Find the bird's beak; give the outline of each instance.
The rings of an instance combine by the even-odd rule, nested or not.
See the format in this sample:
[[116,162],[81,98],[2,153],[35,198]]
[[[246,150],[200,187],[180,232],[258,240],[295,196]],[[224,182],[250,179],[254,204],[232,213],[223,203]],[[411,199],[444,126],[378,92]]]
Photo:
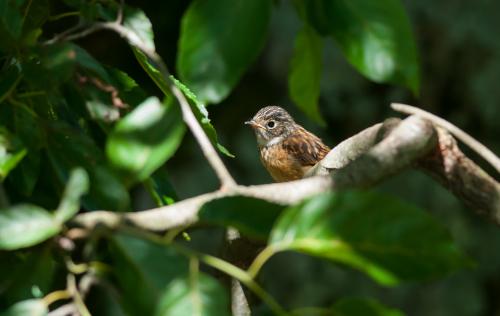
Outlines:
[[253,128],[261,128],[263,129],[264,127],[253,120],[248,120],[250,121],[247,121],[243,124],[249,125]]

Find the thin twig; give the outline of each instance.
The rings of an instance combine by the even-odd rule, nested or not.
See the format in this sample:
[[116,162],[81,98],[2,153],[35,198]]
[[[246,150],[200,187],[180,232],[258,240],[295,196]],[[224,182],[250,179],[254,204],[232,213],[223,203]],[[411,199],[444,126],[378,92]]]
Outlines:
[[451,123],[435,115],[416,107],[404,104],[396,103],[392,103],[390,107],[396,111],[407,114],[415,114],[424,118],[447,130],[452,134],[482,157],[495,168],[498,173],[500,173],[500,159],[490,150],[485,146],[464,131],[459,128]]
[[120,0],[120,4],[118,10],[116,21],[117,24],[121,24],[123,21],[124,2],[124,0]]

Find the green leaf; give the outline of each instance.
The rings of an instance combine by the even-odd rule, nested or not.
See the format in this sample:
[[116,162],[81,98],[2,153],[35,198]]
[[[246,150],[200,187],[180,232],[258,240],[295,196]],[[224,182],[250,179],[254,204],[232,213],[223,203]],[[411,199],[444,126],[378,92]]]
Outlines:
[[202,102],[217,103],[224,99],[234,87],[246,70],[258,55],[265,41],[270,17],[272,1],[268,0],[254,0],[250,1],[234,0],[195,0],[191,4],[182,19],[177,62],[177,69],[181,78],[200,98]]
[[291,64],[291,68],[289,76],[289,89],[292,100],[298,105],[298,107],[312,119],[323,125],[325,124],[320,114],[318,106],[318,102],[320,94],[320,83],[322,68],[322,57],[323,41],[313,28],[306,24],[297,36]]
[[172,248],[122,234],[116,234],[110,242],[111,265],[116,276],[116,281],[121,291],[123,298],[122,304],[129,314],[134,315],[152,315],[155,307],[161,294],[168,285],[175,279],[188,273],[188,262],[186,258],[176,253]]
[[106,165],[104,155],[91,138],[78,129],[73,128],[61,122],[57,123],[53,122],[52,124],[46,126],[47,140],[47,152],[50,162],[61,185],[65,184],[68,180],[70,172],[75,168],[80,167],[84,168],[88,172],[90,183],[90,188],[89,193],[83,199],[82,203],[86,209],[93,210],[97,209],[118,210],[124,210],[128,207],[130,199],[127,189],[115,173],[112,172]]
[[0,249],[5,250],[12,250],[32,246],[41,242],[57,234],[61,228],[59,224],[48,211],[35,205],[21,204],[0,210]]
[[17,65],[11,65],[0,73],[0,103],[10,95],[10,94],[15,88],[21,79],[21,75]]
[[156,97],[150,97],[117,123],[113,131],[109,136],[106,148],[106,152],[109,159],[117,168],[128,173],[134,182],[144,180],[150,176],[153,172],[166,162],[174,154],[181,142],[183,136],[185,132],[185,128],[179,108],[171,103],[163,105]]
[[22,31],[23,22],[23,18],[21,14],[21,7],[25,0],[4,0],[0,2],[0,22],[9,34],[11,36],[15,39],[19,39]]
[[147,189],[158,206],[169,205],[175,202],[178,198],[177,194],[168,176],[168,173],[165,168],[160,168],[152,174],[150,178],[146,179],[145,184]]
[[402,5],[400,0],[382,0],[378,1],[364,0],[314,0],[305,2],[310,23],[315,26],[320,33],[333,35],[349,62],[366,77],[376,82],[388,82],[407,86],[416,94],[419,90],[419,73],[416,47],[409,20]]
[[266,201],[253,198],[238,196],[227,197],[211,201],[203,205],[198,214],[201,222],[203,222],[237,228],[241,232],[255,238],[266,239],[268,236],[275,222],[282,210],[283,206],[271,203]]
[[2,281],[2,286],[0,289],[0,295],[3,299],[2,302],[9,305],[22,300],[33,298],[33,290],[35,289],[42,295],[47,294],[51,287],[56,269],[56,263],[50,250],[51,247],[47,246],[43,247],[38,247],[29,251],[22,255],[17,252],[2,252],[0,255],[0,278]]
[[67,184],[60,203],[54,215],[56,220],[62,223],[68,220],[74,216],[79,210],[80,204],[80,200],[81,196],[88,192],[89,182],[88,176],[85,170],[81,168],[76,169],[72,170]]
[[146,56],[139,50],[135,48],[132,48],[136,58],[142,67],[160,89],[166,96],[171,96],[170,88],[166,80],[172,80],[175,85],[183,92],[190,101],[191,108],[197,119],[200,124],[214,146],[216,146],[220,152],[230,157],[234,157],[225,147],[218,143],[217,133],[216,132],[208,117],[208,112],[203,103],[199,101],[197,97],[183,84],[172,76],[168,79],[163,77],[159,70],[151,64]]
[[22,142],[27,148],[27,154],[11,172],[9,177],[7,178],[8,184],[13,186],[18,192],[25,196],[31,196],[38,179],[40,171],[41,157],[40,147],[42,146],[42,132],[39,120],[35,112],[28,106],[21,104],[17,104],[12,108],[13,112],[13,119],[9,119],[14,122],[14,128],[16,136],[20,138]]
[[362,271],[383,285],[394,285],[401,281],[427,279],[445,274],[465,265],[467,261],[465,257],[455,245],[447,231],[426,213],[402,202],[382,195],[364,192],[349,192],[345,193],[321,195],[286,210],[275,226],[271,234],[270,243],[279,250],[294,250],[348,265]]
[[340,300],[335,303],[331,310],[333,315],[346,316],[402,316],[404,315],[401,311],[387,307],[372,299],[354,298],[345,298]]
[[195,315],[204,316],[221,316],[230,315],[229,306],[229,301],[228,296],[224,288],[212,277],[202,272],[199,272],[183,278],[178,278],[171,283],[167,288],[161,298],[155,314],[157,316]]
[[0,316],[17,316],[21,315],[38,316],[48,315],[48,308],[42,299],[31,299],[16,303],[5,311],[0,314]]
[[75,54],[75,58],[78,65],[88,70],[97,75],[101,78],[107,82],[112,81],[107,71],[104,66],[100,63],[91,55],[87,51],[81,47],[73,43],[67,44],[70,45]]
[[26,148],[22,145],[19,139],[13,135],[4,127],[0,126],[0,181],[6,178],[9,173],[23,158],[27,152]]
[[77,64],[77,53],[73,44],[66,42],[65,42],[47,46],[39,46],[33,50],[33,56],[23,64],[23,70],[26,80],[30,85],[33,90],[40,89],[50,91],[54,91],[63,83],[70,81]]
[[173,82],[184,94],[191,102],[190,104],[197,119],[200,123],[205,132],[214,145],[218,148],[219,151],[229,157],[234,158],[235,156],[228,151],[225,147],[218,143],[218,138],[214,127],[212,126],[208,117],[208,112],[205,106],[189,88],[181,82],[171,75],[170,78]]
[[123,22],[123,26],[130,31],[134,33],[136,40],[141,42],[146,47],[150,50],[155,51],[154,36],[152,26],[150,21],[142,10],[126,6],[124,12]]

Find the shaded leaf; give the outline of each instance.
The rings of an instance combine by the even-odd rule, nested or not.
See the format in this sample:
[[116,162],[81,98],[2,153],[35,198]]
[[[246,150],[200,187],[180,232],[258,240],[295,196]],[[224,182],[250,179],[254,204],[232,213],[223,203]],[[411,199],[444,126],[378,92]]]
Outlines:
[[361,0],[314,0],[305,2],[310,23],[322,34],[331,34],[338,43],[348,61],[359,71],[368,78],[376,82],[387,82],[406,85],[416,94],[419,90],[419,75],[416,46],[409,21],[401,2],[397,0],[383,0],[379,1]]
[[142,181],[148,177],[171,157],[172,157],[179,145],[185,132],[185,128],[179,108],[172,104],[161,104],[159,100],[155,97],[150,97],[128,114],[116,124],[108,139],[106,151],[109,160],[119,169],[128,173],[132,181]]
[[65,42],[47,46],[37,46],[33,51],[33,57],[28,60],[23,66],[24,77],[28,83],[30,83],[32,89],[41,89],[49,91],[57,89],[61,84],[69,81],[76,67],[77,53],[75,49],[76,45],[66,42]]
[[177,63],[177,69],[181,78],[200,98],[203,102],[218,103],[226,97],[234,87],[245,71],[256,58],[264,44],[270,17],[272,1],[268,0],[237,1],[233,0],[194,0],[182,18]]
[[171,204],[178,200],[178,197],[173,186],[169,180],[168,173],[165,168],[159,168],[146,180],[145,184],[152,197],[157,205],[158,206],[170,205]]
[[23,158],[27,152],[26,148],[23,146],[18,138],[12,134],[4,127],[0,126],[0,181],[6,178],[10,171],[17,166],[17,165]]
[[43,295],[47,294],[52,284],[56,266],[55,261],[49,247],[38,247],[21,256],[19,253],[7,252],[0,253],[0,281],[1,279],[0,295],[5,303],[10,304],[23,300],[29,299],[33,297],[33,290],[35,289]]
[[48,308],[42,299],[31,299],[16,303],[5,311],[0,314],[0,316],[17,316],[21,315],[38,316],[48,315]]
[[161,294],[168,285],[175,279],[188,273],[188,263],[186,258],[177,254],[172,248],[122,234],[116,234],[110,242],[111,252],[111,264],[116,277],[116,281],[120,289],[123,296],[122,304],[129,314],[134,315],[152,315],[155,307]]
[[455,245],[446,230],[427,214],[409,205],[385,196],[363,192],[338,193],[321,195],[286,210],[273,229],[269,242],[279,250],[294,250],[345,264],[360,270],[383,285],[393,285],[405,280],[426,279],[448,273],[467,264],[466,258]]
[[322,55],[323,43],[322,39],[313,28],[306,24],[297,36],[291,64],[288,84],[291,98],[298,106],[298,107],[312,119],[324,125],[324,122],[320,114],[318,106],[318,101],[320,94],[320,83],[322,68]]
[[16,134],[27,148],[27,154],[21,161],[16,168],[11,171],[11,176],[7,178],[10,184],[14,186],[18,192],[25,196],[31,196],[40,172],[41,156],[40,148],[42,145],[42,132],[39,125],[39,121],[36,113],[27,106],[22,104],[18,104],[12,109],[14,113],[13,112],[14,129]]
[[47,211],[35,205],[21,204],[0,210],[0,249],[7,250],[17,249],[31,246],[39,243],[57,234],[61,228],[58,222],[54,220],[53,216]]
[[228,296],[224,288],[212,277],[202,272],[198,272],[186,277],[176,279],[165,289],[155,313],[156,316],[196,315],[211,316],[209,315],[218,316],[231,315],[229,309],[229,301]]
[[352,298],[347,298],[339,300],[335,303],[331,310],[332,310],[333,315],[344,316],[402,316],[404,315],[401,311],[387,307],[372,299]]
[[7,98],[16,86],[19,81],[20,81],[21,77],[20,71],[16,65],[11,65],[0,73],[0,103],[6,98]]
[[79,130],[62,123],[53,123],[50,125],[46,126],[48,148],[47,149],[49,160],[61,185],[65,184],[68,180],[69,175],[72,170],[77,167],[81,167],[85,169],[89,175],[90,185],[89,193],[83,199],[82,203],[85,208],[92,210],[97,209],[120,210],[125,210],[128,206],[130,199],[128,192],[125,186],[117,176],[106,165],[103,153],[97,146],[92,139]]
[[234,157],[225,147],[218,143],[217,134],[208,117],[208,112],[203,103],[199,101],[195,95],[183,84],[172,76],[168,79],[163,77],[158,69],[151,64],[146,56],[140,51],[134,48],[132,49],[137,59],[142,67],[166,96],[171,96],[171,94],[168,83],[165,81],[169,79],[173,81],[175,85],[182,91],[191,102],[190,103],[192,110],[200,124],[214,146],[216,146],[220,152],[230,157]]
[[0,2],[0,22],[2,25],[12,38],[19,39],[22,31],[23,19],[21,11],[21,7],[25,0],[4,0]]
[[254,198],[239,196],[234,196],[213,200],[203,205],[198,214],[200,221],[203,222],[221,225],[228,227],[234,227],[243,233],[256,238],[266,239],[268,236],[276,220],[284,207],[276,204]]
[[79,210],[80,204],[80,200],[81,196],[85,194],[88,190],[89,185],[89,181],[88,176],[84,169],[80,168],[72,170],[67,184],[60,203],[54,215],[56,220],[62,223],[68,220],[74,216]]

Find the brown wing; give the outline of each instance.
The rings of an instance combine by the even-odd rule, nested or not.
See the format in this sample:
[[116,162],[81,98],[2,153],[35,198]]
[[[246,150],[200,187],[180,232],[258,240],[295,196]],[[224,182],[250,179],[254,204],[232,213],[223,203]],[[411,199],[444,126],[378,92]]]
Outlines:
[[303,166],[312,166],[322,159],[323,159],[330,150],[318,137],[302,128],[300,128],[291,135],[284,140],[283,146],[289,154],[293,155],[296,160]]

